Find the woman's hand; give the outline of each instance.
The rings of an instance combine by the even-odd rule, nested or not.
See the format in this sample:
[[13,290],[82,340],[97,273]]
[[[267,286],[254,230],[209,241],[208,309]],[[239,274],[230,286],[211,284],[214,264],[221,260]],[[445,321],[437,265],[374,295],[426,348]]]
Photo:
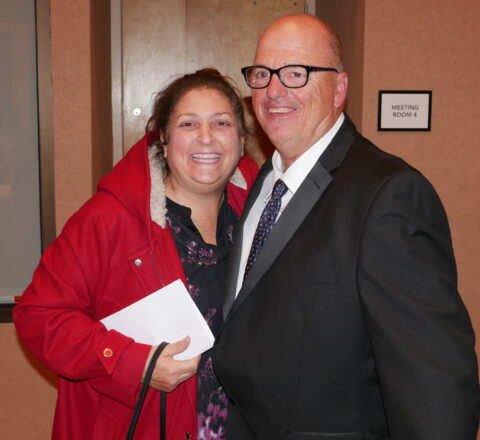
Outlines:
[[[157,390],[169,392],[174,390],[179,384],[193,376],[196,373],[200,358],[200,355],[194,358],[187,360],[174,360],[173,356],[184,351],[188,346],[190,342],[190,338],[188,336],[183,339],[174,343],[168,344],[164,349],[157,361],[155,366],[150,384],[151,387]],[[149,354],[144,370],[142,381],[147,369],[150,360],[157,346],[153,346]]]

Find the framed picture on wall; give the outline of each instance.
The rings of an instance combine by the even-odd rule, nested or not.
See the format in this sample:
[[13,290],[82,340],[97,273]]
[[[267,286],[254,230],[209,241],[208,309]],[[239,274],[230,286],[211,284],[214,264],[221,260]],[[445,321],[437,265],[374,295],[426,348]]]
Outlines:
[[378,131],[431,131],[431,117],[432,91],[404,91],[380,90],[378,98]]

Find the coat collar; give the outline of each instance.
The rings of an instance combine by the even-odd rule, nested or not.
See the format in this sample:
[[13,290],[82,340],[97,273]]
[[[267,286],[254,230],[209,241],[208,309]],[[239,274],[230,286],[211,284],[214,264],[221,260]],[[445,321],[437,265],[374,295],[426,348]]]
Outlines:
[[163,154],[160,147],[156,144],[154,144],[148,147],[148,161],[149,167],[151,188],[150,193],[150,214],[152,220],[164,229],[166,225],[166,197],[163,174],[164,174],[164,160],[162,156]]
[[355,126],[351,120],[345,114],[345,119],[342,125],[322,155],[319,160],[326,171],[331,172],[340,166],[345,158],[345,157],[358,134]]
[[[158,143],[148,146],[148,158],[151,187],[150,196],[150,212],[152,220],[163,228],[166,226],[166,215],[167,211],[166,206],[166,197],[164,181],[164,162],[162,148]],[[245,178],[239,168],[236,167],[229,181],[233,185],[242,189],[247,190],[248,185]]]
[[[114,169],[99,181],[97,190],[107,193],[115,198],[133,215],[145,223],[149,236],[151,236],[151,222],[158,224],[163,230],[166,226],[166,196],[164,182],[164,170],[162,148],[159,142],[158,135],[154,132],[149,132],[138,141],[117,164]],[[230,180],[231,184],[240,188],[247,189],[247,181],[237,166]]]

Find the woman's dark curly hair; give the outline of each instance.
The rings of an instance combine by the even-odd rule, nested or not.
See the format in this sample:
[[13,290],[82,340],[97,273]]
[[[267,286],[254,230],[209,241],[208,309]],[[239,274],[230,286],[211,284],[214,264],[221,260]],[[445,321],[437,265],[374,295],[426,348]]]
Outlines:
[[172,113],[173,113],[178,102],[186,93],[194,89],[213,89],[218,91],[224,95],[229,101],[238,123],[240,136],[247,136],[247,130],[245,121],[244,110],[236,89],[231,83],[230,78],[222,75],[214,68],[204,68],[193,73],[179,77],[162,90],[156,94],[152,115],[148,121],[146,127],[146,131],[156,131],[162,134],[162,143],[167,145],[169,138],[168,127]]

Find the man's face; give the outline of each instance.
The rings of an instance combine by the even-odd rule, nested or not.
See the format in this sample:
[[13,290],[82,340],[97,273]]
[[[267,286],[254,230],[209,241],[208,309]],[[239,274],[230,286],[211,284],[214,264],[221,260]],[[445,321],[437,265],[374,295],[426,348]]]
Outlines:
[[[294,89],[283,86],[276,75],[273,76],[268,87],[263,89],[252,89],[253,106],[257,117],[264,130],[281,155],[285,168],[290,165],[332,127],[341,112],[347,88],[347,77],[345,73],[339,74],[332,72],[312,72],[306,85],[301,88]],[[334,57],[328,41],[328,33],[316,23],[289,22],[285,20],[272,25],[263,35],[258,43],[254,64],[276,69],[289,64],[297,64],[321,67],[336,67]]]

